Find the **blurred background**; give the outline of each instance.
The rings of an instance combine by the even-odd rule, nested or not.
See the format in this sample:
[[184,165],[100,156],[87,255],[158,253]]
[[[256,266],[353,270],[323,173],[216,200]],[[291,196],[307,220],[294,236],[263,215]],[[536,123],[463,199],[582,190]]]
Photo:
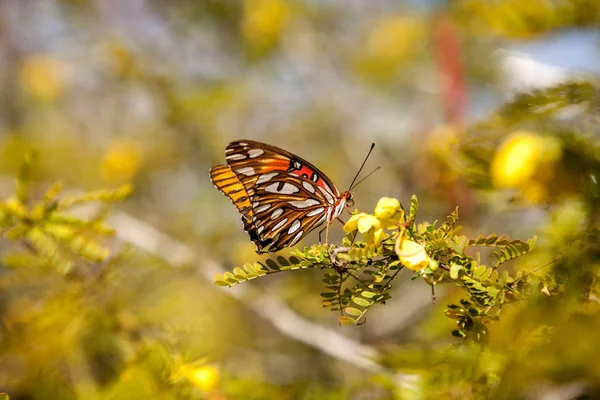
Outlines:
[[[540,250],[511,268],[538,268],[555,258],[558,238],[570,238],[595,225],[597,149],[595,88],[555,106],[562,122],[560,130],[541,105],[534,120],[525,115],[496,113],[504,103],[518,99],[519,94],[571,82],[593,82],[600,71],[599,35],[600,3],[596,0],[325,0],[0,0],[0,170],[5,197],[14,192],[13,179],[26,151],[34,147],[39,154],[34,176],[41,192],[60,179],[72,190],[90,190],[132,183],[136,191],[130,200],[114,207],[110,221],[117,233],[111,244],[109,279],[69,279],[48,268],[13,267],[6,259],[15,250],[4,245],[0,270],[0,389],[15,399],[341,399],[514,397],[519,398],[574,398],[594,394],[600,379],[599,347],[570,348],[566,340],[582,333],[580,343],[596,343],[597,315],[561,334],[540,364],[525,362],[541,350],[529,334],[543,331],[543,323],[520,330],[526,320],[538,321],[548,316],[538,309],[509,313],[502,325],[491,327],[492,353],[452,352],[459,340],[450,335],[454,322],[443,315],[444,305],[461,297],[456,287],[441,287],[433,304],[430,287],[406,273],[397,281],[390,302],[371,311],[364,326],[339,327],[336,315],[320,307],[321,271],[303,270],[261,278],[223,291],[211,283],[213,274],[265,258],[256,254],[233,204],[213,187],[208,176],[209,167],[225,162],[224,148],[231,140],[247,138],[279,146],[312,162],[345,191],[373,141],[377,145],[364,171],[382,168],[355,190],[356,208],[371,213],[379,197],[397,197],[406,207],[412,194],[419,196],[421,220],[442,219],[458,205],[466,235],[505,233],[516,239],[539,235]],[[338,243],[344,232],[334,224],[329,241]],[[564,171],[561,180],[542,174],[540,170]],[[317,243],[317,234],[312,233],[299,246]],[[585,112],[572,108],[586,103]]]

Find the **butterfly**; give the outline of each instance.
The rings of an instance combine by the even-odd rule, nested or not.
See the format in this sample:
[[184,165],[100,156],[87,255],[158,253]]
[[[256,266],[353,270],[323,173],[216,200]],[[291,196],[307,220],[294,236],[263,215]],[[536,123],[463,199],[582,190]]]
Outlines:
[[227,164],[217,165],[210,169],[210,177],[215,187],[229,197],[240,213],[244,229],[256,245],[256,253],[274,252],[296,244],[310,232],[325,222],[329,225],[342,213],[346,206],[353,206],[353,195],[350,191],[340,192],[329,178],[317,168],[304,159],[278,147],[251,140],[240,140],[229,143],[225,151]]

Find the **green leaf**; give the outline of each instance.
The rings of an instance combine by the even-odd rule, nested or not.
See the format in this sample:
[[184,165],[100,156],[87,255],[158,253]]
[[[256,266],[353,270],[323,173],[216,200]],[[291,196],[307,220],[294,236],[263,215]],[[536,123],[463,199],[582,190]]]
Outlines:
[[357,316],[361,316],[363,312],[361,310],[351,307],[346,307],[345,310],[346,313],[350,315]]
[[243,265],[243,267],[246,271],[247,273],[252,274],[256,274],[257,272],[257,268],[251,264],[249,263],[247,263]]
[[273,260],[271,259],[267,259],[265,262],[265,263],[268,268],[268,269],[276,271],[280,270],[280,268],[278,264]]
[[323,292],[325,293],[321,293],[320,296],[327,299],[333,298],[338,295],[334,292]]
[[225,277],[221,274],[217,273],[219,274],[215,274],[214,279],[213,277],[214,283],[215,285],[220,286],[231,286],[231,284],[225,281]]
[[451,265],[450,272],[450,277],[455,280],[458,279],[459,275],[459,273],[463,268],[463,266],[459,264],[454,263]]
[[282,256],[278,256],[277,258],[277,262],[283,267],[288,267],[290,264],[286,258]]
[[416,195],[413,195],[411,198],[411,202],[409,214],[409,219],[410,221],[414,221],[415,220],[419,205]]
[[239,283],[239,282],[231,272],[225,272],[223,275],[224,280],[229,283],[231,284],[235,284]]
[[486,243],[487,245],[491,245],[497,242],[498,236],[494,234],[491,235],[487,237],[485,244]]
[[373,303],[365,299],[358,297],[353,299],[353,302],[358,305],[364,307],[368,307],[372,305]]
[[289,262],[292,264],[298,264],[300,263],[300,259],[296,258],[298,257],[292,256],[289,258]]
[[234,267],[233,273],[238,280],[242,280],[246,279],[247,274],[245,272],[242,268],[236,267],[235,269]]
[[350,326],[355,324],[356,322],[353,318],[346,316],[340,316],[338,319],[339,324],[345,326]]

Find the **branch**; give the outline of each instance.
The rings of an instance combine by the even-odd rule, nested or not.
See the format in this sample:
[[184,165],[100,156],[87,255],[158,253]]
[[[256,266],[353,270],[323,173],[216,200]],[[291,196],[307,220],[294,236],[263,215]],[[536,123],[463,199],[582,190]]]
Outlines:
[[[374,373],[391,373],[399,386],[409,389],[414,390],[418,383],[419,375],[401,374],[390,371],[373,360],[379,357],[378,351],[373,347],[362,344],[334,331],[314,323],[304,318],[293,311],[277,298],[262,291],[258,291],[251,283],[233,288],[219,287],[225,294],[243,301],[243,304],[271,323],[274,327],[285,335],[314,348],[334,358],[341,360],[361,369]],[[198,259],[203,259],[203,266],[198,269],[200,276],[212,285],[213,277],[216,273],[222,273],[226,271],[219,263],[205,256],[199,256],[192,249],[161,232],[155,228],[129,215],[121,212],[112,212],[106,220],[116,230],[118,238],[163,259],[172,266],[197,263]]]

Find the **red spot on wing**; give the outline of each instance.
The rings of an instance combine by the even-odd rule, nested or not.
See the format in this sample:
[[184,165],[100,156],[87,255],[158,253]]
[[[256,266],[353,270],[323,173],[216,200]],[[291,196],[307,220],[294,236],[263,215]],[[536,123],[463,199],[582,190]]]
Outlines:
[[[325,189],[328,189],[327,185],[326,185],[324,180],[313,170],[306,166],[302,165],[302,168],[291,171],[293,173],[297,175],[305,178],[318,185]],[[313,174],[317,176],[318,179],[315,181],[313,177]]]

